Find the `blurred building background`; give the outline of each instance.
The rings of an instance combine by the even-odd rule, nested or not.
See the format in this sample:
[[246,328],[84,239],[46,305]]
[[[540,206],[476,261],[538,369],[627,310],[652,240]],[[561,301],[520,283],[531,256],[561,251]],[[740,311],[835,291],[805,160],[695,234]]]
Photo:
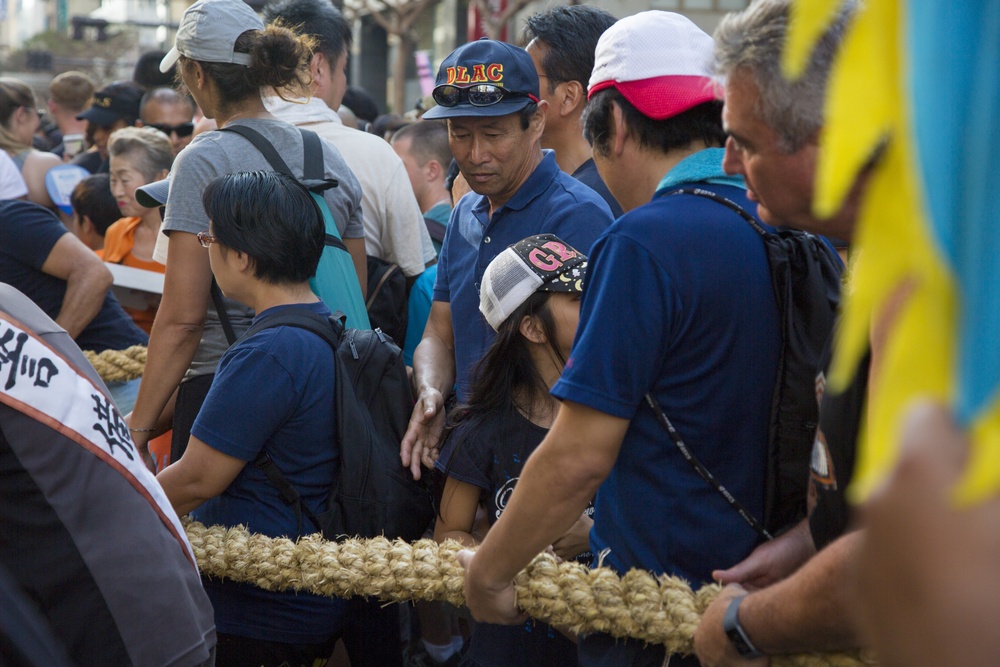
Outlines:
[[[190,0],[0,0],[0,76],[14,76],[28,81],[43,95],[52,76],[68,70],[85,70],[101,83],[130,78],[137,58],[145,51],[170,49],[179,19]],[[349,73],[350,83],[371,92],[381,111],[405,113],[424,95],[428,77],[432,78],[440,61],[457,45],[485,35],[519,44],[525,16],[552,6],[557,0],[335,0],[336,4],[353,23],[355,35]],[[619,18],[650,9],[682,12],[710,34],[723,14],[745,8],[751,0],[597,0],[587,3],[600,6]],[[268,0],[249,0],[250,5],[259,11]]]

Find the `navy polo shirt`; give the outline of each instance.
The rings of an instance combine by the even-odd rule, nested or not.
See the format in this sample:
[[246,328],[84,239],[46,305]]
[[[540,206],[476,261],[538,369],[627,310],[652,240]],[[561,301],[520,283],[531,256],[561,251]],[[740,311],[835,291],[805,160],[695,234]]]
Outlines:
[[455,345],[457,395],[460,402],[467,399],[474,365],[482,358],[496,335],[479,310],[481,280],[488,264],[507,247],[531,235],[551,232],[579,251],[588,254],[593,243],[613,221],[609,206],[595,191],[559,170],[552,151],[546,151],[541,162],[511,199],[491,215],[488,197],[470,193],[461,199],[452,212],[439,258],[437,280],[434,290],[434,300],[450,303]]

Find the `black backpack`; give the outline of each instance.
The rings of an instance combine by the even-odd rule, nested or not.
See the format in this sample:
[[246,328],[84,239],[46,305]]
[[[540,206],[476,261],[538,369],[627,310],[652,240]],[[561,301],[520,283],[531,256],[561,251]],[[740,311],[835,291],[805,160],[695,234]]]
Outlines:
[[278,490],[287,504],[293,505],[300,520],[303,513],[326,538],[331,540],[356,536],[366,538],[381,536],[414,540],[421,537],[433,519],[432,494],[427,475],[418,482],[400,462],[399,448],[413,408],[413,399],[401,351],[381,330],[344,329],[339,312],[327,319],[303,308],[288,308],[255,323],[243,335],[244,339],[265,329],[280,326],[293,326],[308,330],[324,339],[335,350],[336,388],[332,401],[336,417],[336,436],[340,445],[339,476],[331,490],[326,512],[317,517],[302,503],[298,492],[263,450],[254,461]]
[[771,407],[763,522],[758,521],[711,474],[690,451],[653,397],[647,393],[646,401],[688,462],[727,500],[759,534],[768,539],[805,516],[809,465],[819,419],[816,383],[827,362],[839,306],[842,263],[834,250],[818,236],[806,232],[784,229],[772,234],[739,205],[713,192],[698,188],[676,190],[672,195],[686,194],[709,198],[731,209],[745,219],[761,237],[765,247],[781,324],[782,343]]
[[371,327],[380,329],[396,341],[405,341],[408,318],[408,298],[407,281],[398,264],[392,263],[372,255],[367,255],[367,295],[365,304]]

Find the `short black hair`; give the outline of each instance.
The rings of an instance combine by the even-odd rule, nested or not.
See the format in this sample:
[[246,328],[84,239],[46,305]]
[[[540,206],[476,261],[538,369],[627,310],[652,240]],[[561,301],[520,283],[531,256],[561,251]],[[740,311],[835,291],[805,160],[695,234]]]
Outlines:
[[608,153],[613,119],[612,107],[615,103],[621,108],[630,133],[638,142],[640,146],[666,153],[674,149],[686,147],[693,141],[702,140],[708,147],[720,147],[725,144],[726,136],[723,130],[721,116],[723,103],[719,101],[705,102],[665,120],[655,120],[641,113],[614,88],[606,88],[595,93],[586,106],[582,119],[585,137],[597,154],[604,155]]
[[296,284],[308,281],[315,273],[324,247],[325,225],[317,205],[308,192],[299,182],[279,172],[269,171],[231,173],[210,181],[201,198],[212,225],[212,233],[223,246],[247,254],[254,264],[254,277],[272,284]]
[[370,93],[361,88],[349,85],[343,97],[342,104],[353,112],[356,117],[360,120],[369,123],[373,123],[380,114],[377,103]]
[[132,80],[144,89],[149,89],[171,85],[175,78],[176,72],[176,63],[165,73],[160,72],[159,67],[160,63],[167,53],[163,51],[148,51],[141,54],[136,63],[133,73]]
[[263,11],[264,20],[268,23],[278,20],[302,34],[311,36],[317,41],[317,50],[327,58],[331,66],[344,50],[349,50],[352,42],[352,33],[350,24],[330,0],[280,0],[275,3],[265,5]]
[[103,236],[110,225],[122,217],[115,198],[110,191],[110,178],[108,174],[102,173],[89,176],[80,181],[71,192],[70,203],[73,210],[81,219],[85,216],[90,220],[98,234]]
[[596,47],[600,36],[617,21],[614,16],[602,9],[588,5],[556,6],[544,12],[528,17],[522,36],[524,44],[536,39],[549,48],[542,60],[542,70],[549,82],[550,90],[561,82],[578,81],[586,91],[594,65]]

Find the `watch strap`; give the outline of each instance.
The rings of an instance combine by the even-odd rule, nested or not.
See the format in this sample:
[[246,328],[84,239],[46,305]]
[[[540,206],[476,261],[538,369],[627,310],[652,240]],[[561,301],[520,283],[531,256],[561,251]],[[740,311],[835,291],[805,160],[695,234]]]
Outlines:
[[765,654],[758,650],[740,624],[738,617],[739,607],[746,595],[741,595],[731,600],[724,614],[723,621],[723,629],[729,640],[743,658],[749,659],[763,657]]

